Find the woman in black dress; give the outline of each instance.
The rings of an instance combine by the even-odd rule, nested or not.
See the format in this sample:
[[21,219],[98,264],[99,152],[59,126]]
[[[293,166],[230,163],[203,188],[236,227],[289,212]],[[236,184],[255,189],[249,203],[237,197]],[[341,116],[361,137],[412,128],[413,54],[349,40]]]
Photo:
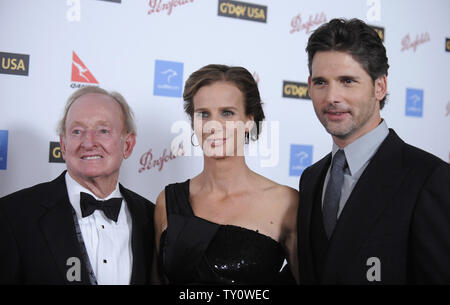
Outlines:
[[293,275],[298,280],[297,263],[297,227],[298,191],[292,188],[280,185],[250,170],[246,164],[243,149],[250,139],[256,140],[260,132],[260,123],[264,118],[258,87],[252,75],[245,68],[220,65],[208,65],[193,73],[186,82],[183,95],[185,110],[192,120],[194,132],[203,150],[204,168],[200,174],[182,183],[169,184],[158,196],[155,211],[155,232],[160,282],[174,284],[278,284],[281,280],[279,272],[286,258]]

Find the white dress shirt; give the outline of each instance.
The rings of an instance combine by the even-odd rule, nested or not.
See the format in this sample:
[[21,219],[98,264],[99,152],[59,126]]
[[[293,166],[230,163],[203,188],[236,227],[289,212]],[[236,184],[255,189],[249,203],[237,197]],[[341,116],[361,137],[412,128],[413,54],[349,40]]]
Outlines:
[[105,198],[101,199],[75,181],[67,172],[65,177],[69,199],[76,213],[83,239],[92,269],[99,285],[126,285],[130,284],[132,268],[132,251],[131,247],[132,219],[125,200],[123,199],[117,222],[112,221],[104,215],[103,211],[95,210],[93,214],[83,218],[81,215],[80,202],[80,192],[88,193],[98,200],[106,200],[110,198],[123,197],[120,192],[118,184],[113,192]]
[[[374,129],[343,148],[348,166],[344,173],[344,180],[342,186],[338,212],[337,216],[339,217],[356,184],[364,171],[370,162],[371,159],[389,133],[389,130],[385,121],[383,119],[382,122]],[[326,186],[330,177],[330,171],[331,165],[327,172],[322,193],[322,207]],[[333,158],[335,154],[340,148],[333,141],[332,154]]]

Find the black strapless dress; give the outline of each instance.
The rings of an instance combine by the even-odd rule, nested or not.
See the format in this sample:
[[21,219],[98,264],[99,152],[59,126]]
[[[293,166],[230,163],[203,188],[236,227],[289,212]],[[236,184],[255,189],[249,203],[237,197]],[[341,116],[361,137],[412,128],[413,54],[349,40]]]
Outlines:
[[165,189],[167,218],[168,226],[161,236],[159,259],[159,267],[171,284],[278,284],[279,272],[285,258],[284,250],[279,243],[270,237],[255,231],[232,225],[220,225],[195,216],[189,201],[189,187],[190,179],[182,183],[169,184]]

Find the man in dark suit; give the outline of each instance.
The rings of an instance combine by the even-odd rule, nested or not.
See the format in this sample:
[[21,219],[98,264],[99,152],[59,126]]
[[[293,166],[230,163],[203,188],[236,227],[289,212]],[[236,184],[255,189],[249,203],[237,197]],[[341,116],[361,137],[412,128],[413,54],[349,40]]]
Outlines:
[[59,128],[61,149],[67,168],[59,177],[52,181],[21,190],[0,199],[0,283],[5,284],[145,284],[150,282],[154,240],[153,218],[154,204],[124,187],[118,183],[119,172],[122,161],[130,156],[136,142],[136,132],[131,110],[123,97],[115,92],[109,92],[97,87],[85,87],[74,92],[69,98]]
[[309,58],[309,72],[308,87],[317,117],[333,139],[332,152],[305,170],[300,180],[300,201],[298,219],[299,275],[301,284],[385,284],[450,283],[450,166],[440,159],[402,141],[380,116],[380,109],[384,106],[387,89],[388,62],[385,49],[376,32],[360,20],[334,19],[318,28],[310,37],[306,48]]

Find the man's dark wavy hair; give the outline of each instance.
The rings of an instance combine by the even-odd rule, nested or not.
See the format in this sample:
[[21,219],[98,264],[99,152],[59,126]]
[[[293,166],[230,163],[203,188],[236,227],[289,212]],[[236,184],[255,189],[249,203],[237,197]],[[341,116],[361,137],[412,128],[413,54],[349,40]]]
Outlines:
[[[332,19],[332,20],[316,29],[309,38],[306,50],[308,54],[308,69],[311,76],[312,63],[315,53],[321,51],[341,51],[349,53],[355,60],[359,62],[372,79],[374,83],[379,76],[388,75],[388,70],[389,66],[385,48],[377,32],[361,20],[357,19]],[[384,107],[387,95],[380,101],[380,110]]]

